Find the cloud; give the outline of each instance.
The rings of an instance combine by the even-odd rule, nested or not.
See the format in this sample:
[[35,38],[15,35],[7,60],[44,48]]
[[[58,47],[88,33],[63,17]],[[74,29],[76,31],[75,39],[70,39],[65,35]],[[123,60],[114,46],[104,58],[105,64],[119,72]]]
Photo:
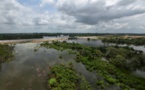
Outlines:
[[[60,13],[58,12],[59,13],[54,13],[54,14],[47,12],[49,11],[42,12],[38,12],[33,9],[29,7],[27,7],[19,3],[15,0],[10,0],[12,1],[7,0],[3,1],[2,3],[1,1],[0,14],[0,22],[1,24],[16,25],[34,25],[32,26],[39,25],[47,25],[59,23],[59,24],[63,24],[67,23],[65,22],[68,18],[68,16]],[[48,1],[50,0],[46,0]]]
[[[8,1],[10,0],[5,0],[4,2],[4,0],[1,2],[0,11],[0,20],[1,18],[0,23],[3,24],[11,24],[9,25],[16,24],[29,24],[33,23],[31,21],[31,14],[33,13],[32,9],[25,7],[20,4],[14,0]],[[27,14],[28,13],[30,14]]]
[[[26,1],[28,4],[27,0],[22,3],[15,0],[1,0],[0,5],[0,33],[5,32],[58,32],[109,32],[119,32],[117,33],[126,32],[145,32],[144,21],[145,17],[145,5],[144,7],[145,1],[143,0],[41,0],[39,4],[35,5],[27,4],[22,4]],[[56,10],[53,12],[51,11]]]
[[137,1],[138,0],[129,0],[123,1],[125,0],[121,0],[116,4],[119,5],[123,5],[123,6],[131,4]]
[[[50,13],[50,12],[46,10],[45,12],[38,12],[34,9],[27,6],[25,6],[21,4],[15,0],[10,0],[12,1],[7,0],[3,0],[0,4],[0,32],[17,32],[15,31],[22,32],[54,32],[52,31],[57,32],[64,31],[65,28],[67,30],[65,31],[72,29],[72,28],[75,29],[75,27],[79,27],[79,25],[74,24],[74,18],[65,14],[59,13],[60,12],[54,13]],[[74,29],[73,31],[75,31]]]
[[[109,21],[115,19],[119,19],[123,17],[127,17],[136,15],[145,13],[145,7],[142,3],[144,3],[145,5],[145,1],[141,3],[139,3],[140,0],[117,0],[119,1],[111,5],[111,1],[109,7],[106,3],[107,0],[76,0],[59,0],[57,4],[58,8],[61,12],[66,13],[68,15],[75,17],[77,22],[81,22],[81,23],[93,25],[96,24],[100,22],[104,22]],[[115,0],[111,0],[113,1]]]

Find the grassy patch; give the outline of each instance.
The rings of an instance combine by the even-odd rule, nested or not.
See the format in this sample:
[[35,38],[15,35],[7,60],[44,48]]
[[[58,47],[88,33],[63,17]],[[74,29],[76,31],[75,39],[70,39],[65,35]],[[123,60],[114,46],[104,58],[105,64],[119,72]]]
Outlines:
[[72,64],[67,64],[69,65],[58,65],[51,68],[51,74],[50,72],[49,77],[48,84],[52,90],[91,90],[91,86],[89,84],[85,79],[86,78],[82,78],[78,73],[77,75],[77,72],[73,69]]

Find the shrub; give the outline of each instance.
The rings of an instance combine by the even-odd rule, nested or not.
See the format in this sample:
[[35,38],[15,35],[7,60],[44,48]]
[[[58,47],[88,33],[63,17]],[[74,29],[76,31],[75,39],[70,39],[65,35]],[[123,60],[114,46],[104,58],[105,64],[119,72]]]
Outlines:
[[50,80],[49,78],[49,82],[48,80],[49,85],[53,86],[57,83],[56,78],[51,78]]

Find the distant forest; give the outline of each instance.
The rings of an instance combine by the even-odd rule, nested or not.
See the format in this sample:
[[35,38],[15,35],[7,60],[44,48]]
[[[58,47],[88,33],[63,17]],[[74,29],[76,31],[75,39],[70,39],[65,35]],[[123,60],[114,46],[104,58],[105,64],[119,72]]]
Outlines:
[[14,34],[10,33],[5,33],[7,34],[0,34],[0,40],[7,40],[22,39],[30,39],[39,38],[43,38],[43,36],[54,36],[65,35],[69,35],[70,37],[79,36],[96,36],[111,35],[119,36],[126,35],[131,35],[140,36],[138,35],[143,36],[145,36],[145,34],[130,34],[132,33],[126,34],[122,33],[118,34],[114,33],[110,34],[111,33],[12,33]]

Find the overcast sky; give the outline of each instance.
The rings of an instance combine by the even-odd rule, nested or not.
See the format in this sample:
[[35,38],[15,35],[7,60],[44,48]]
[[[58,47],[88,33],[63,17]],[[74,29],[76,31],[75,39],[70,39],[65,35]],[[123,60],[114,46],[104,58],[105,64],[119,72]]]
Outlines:
[[61,33],[66,32],[66,33],[70,32],[77,33],[77,32],[82,33],[135,33],[145,33],[145,0],[0,0],[0,33],[19,33],[40,32],[63,32]]

